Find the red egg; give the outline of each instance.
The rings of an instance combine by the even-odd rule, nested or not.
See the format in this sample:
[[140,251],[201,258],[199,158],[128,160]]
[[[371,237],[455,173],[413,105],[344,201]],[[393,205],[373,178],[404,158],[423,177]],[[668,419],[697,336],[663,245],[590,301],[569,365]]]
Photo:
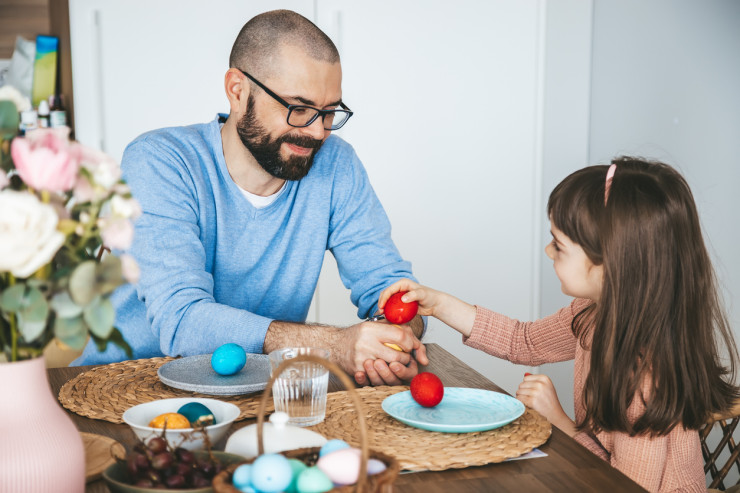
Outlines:
[[411,396],[416,402],[425,407],[433,407],[437,405],[442,401],[444,393],[444,387],[440,379],[434,374],[430,372],[421,372],[412,379],[410,386]]
[[404,324],[412,320],[416,316],[418,309],[418,303],[414,301],[409,303],[402,302],[401,297],[408,292],[406,291],[402,291],[393,294],[386,303],[383,310],[386,319],[393,324]]

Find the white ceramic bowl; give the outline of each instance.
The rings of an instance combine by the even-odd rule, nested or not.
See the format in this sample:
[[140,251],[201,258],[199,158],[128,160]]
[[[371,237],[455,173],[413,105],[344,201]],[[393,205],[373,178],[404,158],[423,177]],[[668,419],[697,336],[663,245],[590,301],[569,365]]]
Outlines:
[[[122,416],[123,421],[129,425],[139,439],[145,443],[152,437],[162,435],[162,429],[148,426],[152,419],[164,413],[177,412],[185,403],[196,402],[203,404],[211,410],[216,420],[216,424],[204,427],[212,447],[224,436],[231,424],[240,415],[240,409],[234,404],[215,399],[201,398],[171,398],[157,400],[133,406],[125,411]],[[166,429],[165,438],[172,447],[180,446],[190,450],[200,450],[205,448],[204,438],[202,432],[191,428],[182,429]]]

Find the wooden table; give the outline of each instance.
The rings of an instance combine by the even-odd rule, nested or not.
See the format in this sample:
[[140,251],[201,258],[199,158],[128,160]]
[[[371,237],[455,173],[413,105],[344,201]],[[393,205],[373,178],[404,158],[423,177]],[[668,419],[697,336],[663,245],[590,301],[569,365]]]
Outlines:
[[[550,492],[618,491],[631,492],[645,491],[630,479],[597,457],[554,426],[551,438],[540,448],[548,457],[513,461],[483,466],[434,472],[403,473],[395,483],[395,491],[407,493],[464,492]],[[457,387],[472,387],[498,391],[502,389],[436,344],[428,344],[427,349],[430,363],[425,369],[438,375],[446,386]],[[127,425],[92,419],[68,412],[80,431],[112,437],[129,448],[135,441],[135,436]],[[90,367],[72,367],[47,370],[53,391],[56,395],[64,383]],[[108,492],[103,479],[87,484],[86,493]],[[335,377],[330,382],[330,391],[342,390],[341,385]],[[232,432],[255,421],[245,420],[232,425]]]

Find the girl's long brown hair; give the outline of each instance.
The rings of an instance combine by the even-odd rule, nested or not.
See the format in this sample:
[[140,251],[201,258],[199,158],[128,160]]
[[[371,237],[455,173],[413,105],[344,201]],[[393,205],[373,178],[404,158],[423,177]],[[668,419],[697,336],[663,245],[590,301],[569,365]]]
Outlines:
[[[711,414],[729,409],[740,395],[740,389],[734,384],[738,352],[720,300],[713,268],[703,240],[698,215],[690,188],[681,175],[668,165],[622,156],[613,162],[618,166],[605,204],[605,184],[608,165],[587,167],[568,176],[551,193],[547,208],[551,222],[574,242],[580,245],[593,263],[604,267],[603,287],[599,302],[588,307],[574,319],[573,330],[585,348],[592,332],[590,368],[583,394],[586,414],[578,429],[596,431],[618,431],[630,434],[666,435],[678,424],[696,430],[705,423]],[[646,378],[650,384],[650,394],[645,396],[646,412],[633,423],[627,417],[627,411]]]

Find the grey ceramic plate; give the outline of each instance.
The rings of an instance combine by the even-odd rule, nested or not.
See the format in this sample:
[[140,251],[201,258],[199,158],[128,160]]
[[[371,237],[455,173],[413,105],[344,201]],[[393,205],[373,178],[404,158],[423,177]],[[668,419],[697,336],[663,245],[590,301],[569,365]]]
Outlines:
[[228,376],[223,376],[216,373],[211,366],[211,354],[184,357],[164,364],[158,370],[158,377],[164,384],[175,388],[212,395],[235,395],[256,392],[264,389],[270,377],[270,366],[268,356],[263,354],[247,354],[247,360],[245,366],[238,373]]

